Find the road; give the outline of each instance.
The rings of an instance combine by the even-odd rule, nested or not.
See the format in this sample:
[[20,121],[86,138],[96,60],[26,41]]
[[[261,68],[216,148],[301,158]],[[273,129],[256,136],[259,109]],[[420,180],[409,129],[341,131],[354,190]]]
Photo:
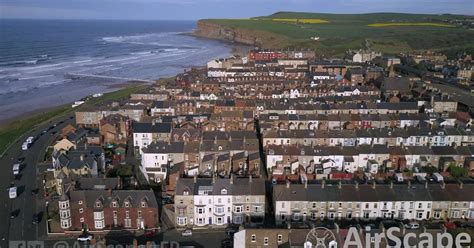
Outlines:
[[[45,202],[41,195],[43,194],[42,187],[42,178],[38,177],[39,171],[45,169],[38,166],[38,161],[42,159],[48,146],[51,142],[53,138],[53,132],[57,132],[66,125],[73,122],[72,114],[52,120],[52,122],[43,124],[26,134],[9,148],[0,160],[1,171],[0,176],[0,188],[5,190],[0,195],[0,204],[2,204],[0,214],[0,220],[2,224],[0,227],[0,248],[9,247],[9,241],[37,240],[46,233],[46,217],[44,213]],[[22,167],[20,179],[15,180],[12,171],[12,167],[21,156],[25,158]],[[22,151],[21,146],[28,136],[39,137],[27,151]],[[18,190],[18,195],[16,199],[9,199],[9,195],[7,190],[13,181]],[[41,222],[38,224],[32,224],[33,215],[38,213],[42,214]],[[49,127],[61,121],[65,122],[41,134],[41,133]],[[18,212],[17,218],[10,218],[11,212]],[[40,188],[39,194],[32,194],[31,190]]]
[[[146,244],[146,242],[153,242],[156,244],[163,244],[175,242],[179,243],[180,246],[193,246],[197,248],[222,248],[222,240],[228,238],[227,234],[222,230],[194,230],[192,236],[188,237],[182,237],[179,231],[171,230],[166,232],[158,234],[156,237],[148,238],[140,237],[136,238],[139,244]],[[78,242],[76,239],[70,238],[66,238],[64,239],[49,239],[44,241],[45,247],[65,248],[80,247],[85,247],[83,243]],[[124,245],[129,245],[133,244],[134,237],[121,235],[122,236],[107,236],[107,245],[121,247]]]

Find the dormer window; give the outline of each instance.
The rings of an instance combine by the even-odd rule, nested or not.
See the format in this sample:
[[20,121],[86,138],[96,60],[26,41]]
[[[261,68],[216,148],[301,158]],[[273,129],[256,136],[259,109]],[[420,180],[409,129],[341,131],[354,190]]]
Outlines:
[[96,205],[97,208],[101,208],[102,206],[101,202],[99,201],[97,201],[95,205]]
[[224,187],[221,191],[222,196],[223,195],[226,195],[227,193],[227,191]]
[[128,201],[127,200],[124,204],[125,207],[128,208],[130,207],[130,202]]
[[83,204],[83,201],[79,201],[78,204],[81,205]]
[[117,206],[117,202],[115,201],[112,202],[112,207],[116,208]]
[[183,195],[189,195],[189,191],[188,190],[184,190],[183,193]]
[[146,201],[142,201],[141,203],[141,207],[144,208],[148,207],[147,206]]

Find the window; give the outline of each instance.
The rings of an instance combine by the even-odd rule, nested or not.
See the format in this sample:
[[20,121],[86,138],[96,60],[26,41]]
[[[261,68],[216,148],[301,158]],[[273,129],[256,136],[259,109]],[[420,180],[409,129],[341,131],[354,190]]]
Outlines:
[[253,234],[251,236],[251,242],[256,242],[256,236],[257,235]]
[[224,207],[220,206],[221,207],[216,207],[215,212],[215,213],[219,214],[223,214],[224,212]]
[[83,201],[79,201],[78,204],[81,205],[83,204]]
[[96,221],[94,222],[96,230],[97,229],[103,229],[104,227],[104,220],[98,220],[100,221]]
[[204,222],[204,218],[198,218],[197,220],[197,224],[201,225],[206,224]]
[[418,206],[419,209],[422,208],[422,203],[419,203]]
[[81,224],[82,223],[84,222],[84,218],[81,217],[80,220]]
[[117,202],[115,201],[113,202],[112,203],[112,207],[115,207],[113,208],[117,207]]
[[267,246],[269,242],[269,241],[268,237],[265,237],[264,240],[264,245]]
[[144,208],[146,208],[147,205],[145,201],[142,201],[141,203],[141,207]]
[[99,208],[101,208],[101,202],[99,201],[96,202],[96,207]]
[[258,213],[261,212],[262,212],[262,206],[258,205],[254,206],[254,212]]
[[277,237],[277,242],[282,242],[282,238],[283,238],[281,234],[278,234]]
[[178,225],[186,225],[187,223],[187,218],[185,217],[178,217],[177,220]]
[[130,207],[130,204],[127,200],[124,205],[125,205],[126,208]]
[[143,212],[139,211],[138,211],[137,215],[138,213],[138,218],[141,219],[142,217],[142,213]]
[[205,213],[205,209],[203,208],[197,208],[198,215],[199,214],[204,214]]
[[312,203],[312,208],[317,208],[317,203],[315,202]]
[[422,219],[423,217],[423,212],[422,211],[418,211],[416,214],[417,219]]
[[234,212],[237,213],[241,213],[242,211],[242,206],[234,206]]
[[83,213],[83,208],[80,208],[79,211],[79,213]]

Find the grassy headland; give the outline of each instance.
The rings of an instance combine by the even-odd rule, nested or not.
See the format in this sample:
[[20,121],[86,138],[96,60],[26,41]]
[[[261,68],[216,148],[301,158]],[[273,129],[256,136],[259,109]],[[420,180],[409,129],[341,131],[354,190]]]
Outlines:
[[9,148],[9,146],[26,133],[34,129],[39,125],[54,119],[71,113],[82,108],[109,101],[117,100],[128,97],[131,94],[139,91],[145,88],[145,85],[133,85],[123,89],[105,94],[101,97],[93,98],[77,108],[73,108],[69,105],[62,106],[26,117],[21,117],[0,126],[0,156]]
[[[279,12],[272,15],[245,19],[205,19],[200,22],[216,25],[229,32],[234,31],[235,35],[227,35],[221,39],[240,38],[250,35],[250,41],[255,40],[264,48],[307,48],[314,49],[325,55],[340,55],[349,49],[359,49],[369,44],[372,49],[391,54],[408,51],[429,49],[441,52],[467,51],[474,52],[474,30],[460,24],[456,21],[473,17],[471,16],[449,15],[434,15],[387,13],[359,14],[329,14],[311,13]],[[210,38],[219,38],[215,34],[211,32]],[[319,37],[319,41],[314,41],[310,37]],[[206,32],[201,32],[200,36],[206,36]]]

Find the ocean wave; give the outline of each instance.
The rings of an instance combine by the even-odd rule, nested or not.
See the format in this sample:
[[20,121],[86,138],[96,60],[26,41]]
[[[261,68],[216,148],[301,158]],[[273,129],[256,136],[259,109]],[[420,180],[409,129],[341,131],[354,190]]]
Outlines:
[[22,65],[37,64],[39,60],[26,60],[22,61],[14,61],[4,62],[0,62],[0,66],[7,66],[18,65]]
[[26,77],[18,78],[18,80],[27,80],[36,79],[50,77],[55,76],[51,74],[47,75],[42,75],[38,76]]

